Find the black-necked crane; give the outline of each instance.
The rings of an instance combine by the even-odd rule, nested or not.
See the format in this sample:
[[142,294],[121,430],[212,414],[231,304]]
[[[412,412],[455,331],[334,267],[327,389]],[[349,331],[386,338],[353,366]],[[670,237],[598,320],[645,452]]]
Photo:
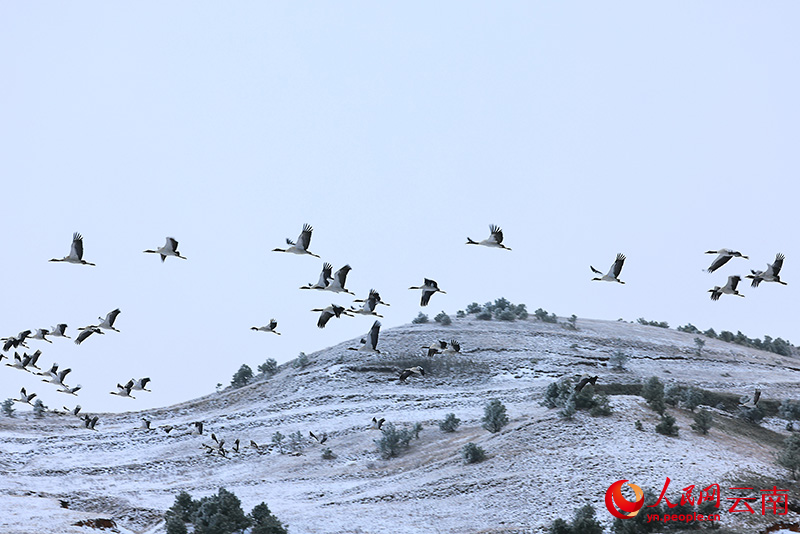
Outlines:
[[66,414],[76,416],[78,416],[78,414],[81,410],[81,406],[80,405],[76,405],[74,409],[68,409],[65,405],[63,408],[66,412]]
[[20,347],[29,348],[25,341],[31,334],[31,330],[25,330],[14,336],[6,338],[1,338],[0,341],[4,341],[3,351],[7,351],[12,348],[16,348]]
[[67,368],[56,373],[51,375],[49,379],[43,379],[42,381],[55,384],[60,387],[66,388],[68,387],[64,384],[64,380],[67,374],[71,373],[71,368]]
[[48,260],[51,262],[66,262],[76,264],[95,266],[95,264],[83,260],[83,239],[80,233],[74,232],[73,237],[70,254],[61,259],[55,258]]
[[122,397],[126,397],[134,399],[136,398],[131,395],[131,391],[133,387],[133,380],[128,381],[125,385],[117,384],[117,391],[110,392],[110,394],[115,395]]
[[320,444],[322,444],[326,442],[328,437],[326,432],[320,435],[322,436],[316,436],[313,432],[309,431],[309,434],[311,438],[312,438]]
[[[618,253],[614,262],[608,272],[608,273],[600,277],[593,278],[592,281],[614,281],[622,284],[626,283],[618,279],[623,267],[624,262],[626,258],[624,254]],[[594,273],[603,275],[603,273],[590,265],[590,268]]]
[[117,316],[121,313],[120,309],[115,309],[108,313],[105,317],[97,317],[101,322],[96,325],[90,325],[86,327],[77,328],[80,330],[85,330],[95,328],[103,329],[112,330],[116,332],[121,332],[113,326]]
[[141,419],[142,422],[139,428],[147,431],[152,430],[151,423],[151,421],[144,418]]
[[192,434],[201,435],[203,434],[204,427],[204,423],[201,421],[197,421],[192,423],[194,425],[194,429],[192,430]]
[[739,406],[749,408],[755,408],[759,402],[761,394],[761,390],[756,387],[754,393],[752,397],[748,396],[742,397],[739,402]]
[[74,343],[79,345],[91,335],[94,333],[101,334],[105,334],[100,328],[96,326],[90,325],[81,329],[81,333],[75,339]]
[[352,317],[344,307],[333,304],[321,309],[312,309],[311,312],[321,312],[317,324],[318,328],[324,328],[329,320],[333,317],[339,318],[343,315]]
[[277,322],[273,317],[267,325],[259,327],[251,327],[251,330],[266,332],[270,332],[279,335],[281,334],[275,330],[277,326]]
[[38,395],[35,393],[27,394],[26,390],[23,386],[20,391],[20,399],[12,399],[16,402],[26,403],[27,404],[32,405],[32,400]]
[[310,244],[313,229],[309,224],[304,224],[303,229],[296,242],[293,241],[288,238],[286,239],[286,243],[291,246],[285,249],[274,248],[273,251],[290,253],[303,255],[304,254],[310,255],[319,258],[319,256],[309,251],[308,248]]
[[372,419],[371,427],[369,428],[374,429],[381,430],[383,425],[385,421],[385,418],[378,419],[374,416]]
[[70,337],[65,335],[65,331],[67,327],[67,324],[58,324],[54,327],[50,329],[50,336],[57,337],[63,337],[68,339],[72,339]]
[[330,283],[333,277],[332,274],[332,264],[325,262],[323,265],[318,282],[314,284],[309,283],[309,284],[300,287],[300,289],[315,289],[322,290],[326,288]]
[[42,353],[40,349],[31,354],[32,355],[27,355],[27,353],[23,355],[23,365],[26,371],[34,372],[31,369],[41,370],[36,364],[38,360]]
[[405,369],[400,373],[399,378],[399,382],[404,382],[410,375],[416,374],[421,376],[425,375],[424,369],[420,366],[417,366]]
[[745,259],[749,259],[748,256],[741,254],[740,252],[724,248],[723,249],[706,251],[705,254],[719,254],[705,272],[712,273],[721,267],[734,257],[740,257]]
[[371,288],[369,294],[366,299],[355,299],[354,302],[365,303],[370,300],[375,300],[376,304],[381,304],[387,306],[391,305],[381,300],[379,292]]
[[423,286],[415,286],[409,287],[409,289],[418,290],[416,289],[422,290],[421,301],[420,306],[427,306],[431,297],[434,293],[439,292],[446,294],[446,292],[439,289],[437,282],[434,280],[425,278]]
[[43,376],[56,377],[57,376],[59,364],[55,362],[54,362],[49,370],[44,372],[37,373],[35,374],[39,376]]
[[427,357],[431,357],[444,351],[447,346],[447,341],[437,340],[439,341],[434,341],[431,345],[427,346],[422,346],[421,348],[426,350]]
[[369,298],[360,300],[359,302],[363,302],[362,307],[358,309],[352,306],[351,306],[350,310],[356,314],[369,315],[373,315],[379,317],[384,317],[377,313],[375,309],[380,300],[380,295],[376,292],[378,291],[370,290]]
[[139,391],[143,391],[150,392],[153,390],[146,389],[146,385],[152,380],[148,377],[137,379],[131,379],[132,385],[132,390]]
[[85,428],[92,430],[96,430],[95,427],[99,419],[99,417],[98,416],[90,417],[88,415],[84,415],[83,418]]
[[345,288],[346,279],[347,275],[352,268],[347,264],[335,272],[330,282],[323,290],[338,293],[346,293],[351,295],[355,294]]
[[61,392],[66,394],[70,394],[76,396],[77,396],[77,391],[79,391],[82,387],[79,383],[77,386],[71,387],[63,386],[63,388],[59,389],[57,389],[57,392]]
[[15,352],[12,362],[14,363],[7,363],[4,365],[17,369],[22,370],[26,370],[24,361],[27,356],[27,354],[24,355],[24,357]]
[[574,389],[576,393],[580,393],[587,384],[592,384],[590,385],[595,386],[598,376],[590,376],[586,374],[581,377],[579,381],[576,385]]
[[761,281],[770,282],[776,282],[783,285],[788,285],[780,279],[779,274],[783,264],[785,257],[782,253],[778,253],[773,263],[768,265],[767,269],[764,271],[751,270],[751,274],[744,277],[747,278],[752,279],[751,287],[758,287]]
[[460,343],[456,339],[452,339],[449,344],[442,352],[442,354],[447,355],[457,354],[460,353],[461,349]]
[[50,331],[47,329],[37,329],[36,332],[28,339],[34,339],[41,340],[45,341],[49,343],[53,342],[45,337],[49,335],[50,335]]
[[255,450],[259,453],[262,453],[261,446],[258,445],[255,441],[251,439],[249,445],[249,446]]
[[503,230],[498,226],[493,224],[489,226],[490,230],[490,237],[479,242],[475,241],[468,237],[468,240],[466,244],[481,245],[489,247],[506,249],[510,251],[511,249],[502,244],[503,238]]
[[707,291],[711,293],[711,300],[717,301],[722,294],[729,294],[744,297],[736,289],[742,278],[738,275],[733,275],[728,277],[726,285],[722,287],[717,286]]
[[142,252],[147,253],[152,253],[159,254],[163,264],[167,256],[173,256],[182,259],[187,259],[179,253],[178,248],[178,241],[171,237],[166,237],[165,245],[155,250],[148,249]]
[[160,427],[163,431],[164,430],[167,435],[169,435],[169,433],[175,428],[171,425],[167,425]]
[[373,324],[366,338],[361,338],[361,344],[359,348],[348,347],[348,350],[371,352],[380,354],[381,353],[377,348],[380,326],[381,328],[381,323],[376,320]]

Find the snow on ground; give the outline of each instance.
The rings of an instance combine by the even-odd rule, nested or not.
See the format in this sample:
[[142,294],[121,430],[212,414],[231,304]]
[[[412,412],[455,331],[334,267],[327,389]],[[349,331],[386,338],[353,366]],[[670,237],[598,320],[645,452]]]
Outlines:
[[[667,383],[693,384],[706,389],[745,394],[760,386],[766,399],[796,396],[800,365],[794,360],[709,339],[700,357],[695,354],[694,335],[629,323],[580,320],[578,332],[532,320],[509,323],[456,319],[452,326],[414,325],[383,331],[379,347],[388,354],[368,355],[346,350],[356,342],[350,341],[309,356],[312,363],[301,370],[286,364],[273,379],[166,408],[121,414],[101,414],[96,433],[85,429],[78,419],[67,416],[1,418],[0,428],[0,533],[79,533],[92,529],[71,526],[83,519],[113,518],[120,532],[161,533],[163,513],[182,489],[199,498],[224,487],[239,496],[246,512],[263,500],[294,534],[387,533],[541,532],[555,517],[571,518],[575,508],[591,502],[607,527],[612,520],[603,503],[605,491],[614,480],[628,479],[640,486],[660,491],[667,476],[671,481],[668,498],[690,484],[734,483],[748,476],[781,478],[785,473],[774,464],[775,442],[785,431],[777,419],[766,422],[765,429],[737,432],[738,422],[715,410],[719,424],[705,437],[690,431],[691,413],[672,409],[682,433],[676,439],[653,432],[659,418],[638,396],[612,396],[613,415],[598,419],[580,411],[571,422],[538,404],[547,386],[555,379],[587,372],[600,375],[599,383],[634,383],[655,374]],[[393,460],[381,460],[373,442],[381,433],[368,428],[373,415],[404,427],[420,421],[425,427],[408,452]],[[507,406],[511,424],[495,435],[480,428],[484,405],[489,399],[498,398]],[[425,357],[419,348],[436,340],[456,337],[462,344],[462,355]],[[287,437],[298,430],[304,437],[298,453],[284,454],[269,445],[276,430]],[[239,437],[242,452],[225,457],[205,454],[202,444],[212,445],[211,432],[230,445]],[[471,441],[488,451],[487,461],[465,466],[458,451]],[[425,366],[427,376],[399,383],[393,370],[417,364]],[[612,372],[605,363],[616,349],[629,353],[628,372]],[[723,525],[755,533],[754,519],[723,514]],[[321,459],[322,447],[308,438],[308,432],[329,434],[327,444],[338,457],[332,460]],[[463,421],[456,433],[443,433],[436,422],[452,411]],[[176,426],[172,432],[138,430],[141,417],[152,419],[154,427]],[[205,422],[205,436],[191,435],[193,421]],[[261,454],[246,445],[252,440],[265,447]],[[758,515],[757,529],[770,524]],[[634,429],[635,420],[641,420],[645,431]],[[776,369],[778,358],[787,363]],[[797,521],[794,514],[781,519]]]

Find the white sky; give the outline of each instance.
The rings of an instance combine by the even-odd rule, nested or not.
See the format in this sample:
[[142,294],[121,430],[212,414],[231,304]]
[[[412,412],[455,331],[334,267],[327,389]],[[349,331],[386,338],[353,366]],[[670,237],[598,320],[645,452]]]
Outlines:
[[[21,385],[39,394],[50,408],[79,403],[88,411],[124,411],[166,405],[211,392],[246,362],[253,370],[269,356],[281,362],[368,332],[372,318],[332,320],[322,331],[311,308],[352,302],[344,296],[298,290],[299,285],[316,281],[323,261],[352,267],[347,286],[361,297],[375,287],[386,301],[384,328],[407,323],[420,311],[418,293],[406,289],[432,277],[448,295],[434,295],[426,313],[450,312],[500,297],[567,316],[616,320],[644,318],[799,341],[797,326],[800,251],[796,237],[798,114],[798,5],[736,2],[415,3],[1,2],[0,12],[0,172],[5,200],[0,211],[4,255],[0,337],[65,321],[70,333],[119,306],[118,333],[94,336],[79,347],[65,340],[29,343],[43,350],[42,369],[56,361],[73,370],[67,383],[85,386],[76,400],[18,370],[0,368],[0,399],[17,396]],[[779,250],[787,256],[782,276],[790,285],[739,286],[746,297],[710,301],[707,289],[772,261]],[[297,235],[305,221],[315,227],[311,247],[323,260],[269,252]],[[618,251],[627,254],[622,285],[591,282],[590,263],[606,272]],[[107,395],[117,382],[150,375],[152,391],[132,400]],[[501,226],[512,252],[465,246],[466,237],[485,239],[490,222]],[[751,260],[734,259],[714,275],[702,272],[713,260],[702,252],[722,247],[742,250]],[[46,261],[67,254],[73,231],[83,233],[88,267]],[[162,245],[167,235],[177,238],[186,261],[141,253]],[[278,320],[281,337],[248,330],[273,318]]]

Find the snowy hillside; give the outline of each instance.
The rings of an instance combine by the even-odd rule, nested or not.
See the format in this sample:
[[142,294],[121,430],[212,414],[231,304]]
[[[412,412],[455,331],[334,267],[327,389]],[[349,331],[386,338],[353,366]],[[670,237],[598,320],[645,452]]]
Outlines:
[[[760,386],[765,401],[799,396],[800,360],[708,339],[700,357],[695,354],[694,334],[621,322],[578,320],[578,331],[537,321],[487,322],[468,317],[446,327],[435,324],[410,325],[381,332],[379,348],[387,354],[372,355],[346,350],[359,342],[354,339],[309,356],[310,364],[302,369],[287,364],[271,379],[162,409],[120,414],[100,414],[96,431],[86,430],[79,419],[65,415],[0,417],[0,533],[89,533],[92,528],[72,526],[81,519],[113,519],[119,532],[163,532],[162,515],[182,489],[199,498],[224,487],[237,494],[246,512],[263,500],[293,534],[374,533],[486,533],[539,532],[556,517],[572,518],[574,509],[590,502],[608,527],[612,518],[603,505],[604,492],[614,480],[629,479],[642,487],[660,491],[667,476],[672,480],[667,496],[674,501],[682,487],[718,483],[724,488],[744,482],[754,486],[756,493],[787,477],[773,457],[786,431],[778,420],[767,419],[758,428],[714,410],[715,424],[707,437],[690,431],[691,412],[670,408],[681,429],[678,438],[654,433],[658,417],[639,396],[613,395],[611,417],[592,417],[580,411],[571,422],[539,404],[547,386],[558,377],[590,373],[599,375],[598,385],[639,383],[656,374],[666,383],[692,384],[704,389],[743,395]],[[382,461],[373,442],[381,432],[369,429],[373,415],[402,427],[421,422],[425,428],[400,458]],[[777,521],[776,517],[722,512],[724,527],[752,534]],[[481,429],[484,404],[495,397],[506,405],[511,422],[496,435]],[[275,431],[287,436],[299,430],[304,436],[301,451],[289,455],[268,446]],[[424,357],[421,346],[454,338],[461,342],[461,355]],[[229,446],[239,437],[242,451],[224,456],[204,452],[212,431]],[[489,457],[482,463],[465,466],[458,451],[471,440],[485,449]],[[612,371],[605,362],[618,348],[630,355],[626,372]],[[443,433],[436,423],[451,411],[463,421],[456,433]],[[398,383],[396,370],[419,363],[427,374]],[[326,433],[336,459],[321,459],[322,448],[307,435]],[[191,434],[193,421],[204,421],[204,436]],[[152,420],[154,431],[138,429],[142,416]],[[260,453],[247,446],[251,439],[267,448]],[[159,428],[166,425],[177,427],[169,435]],[[644,433],[633,428],[637,419],[644,425]],[[799,521],[792,511],[783,521]]]

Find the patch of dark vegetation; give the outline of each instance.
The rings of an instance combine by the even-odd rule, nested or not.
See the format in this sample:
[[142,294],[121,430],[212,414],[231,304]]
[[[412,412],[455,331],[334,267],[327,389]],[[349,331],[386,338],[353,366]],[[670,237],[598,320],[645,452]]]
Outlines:
[[474,314],[478,320],[489,320],[514,321],[518,319],[523,320],[529,317],[525,303],[516,305],[502,297],[493,302],[487,302],[482,306],[475,302],[468,305],[466,309],[466,314]]
[[664,321],[654,321],[645,319],[640,317],[637,320],[638,323],[642,325],[652,326],[662,328],[669,328],[668,322]]
[[757,338],[751,338],[745,335],[740,330],[735,334],[729,331],[721,331],[718,335],[713,328],[703,331],[690,323],[686,325],[677,327],[678,331],[695,334],[701,334],[707,337],[727,342],[771,352],[785,356],[797,355],[798,351],[796,346],[792,345],[790,342],[779,337],[775,338],[765,335],[763,339]]

